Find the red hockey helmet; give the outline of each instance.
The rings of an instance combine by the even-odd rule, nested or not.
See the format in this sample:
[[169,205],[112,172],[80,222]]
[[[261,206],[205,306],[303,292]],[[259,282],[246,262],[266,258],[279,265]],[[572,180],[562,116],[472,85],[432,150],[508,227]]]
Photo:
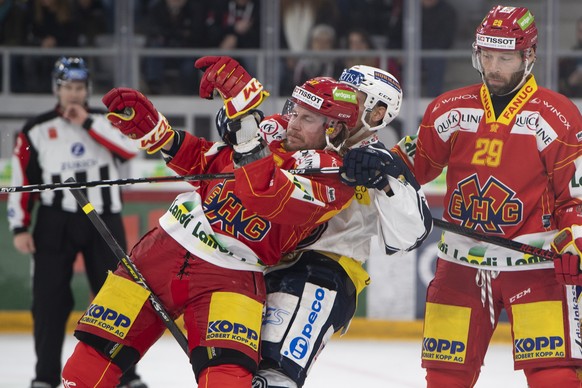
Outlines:
[[519,51],[531,48],[535,49],[537,44],[538,32],[533,15],[527,8],[519,7],[502,6],[498,5],[493,7],[477,28],[475,45],[479,48],[497,50],[506,50]]
[[341,122],[345,122],[349,128],[355,127],[358,119],[358,109],[359,107],[355,90],[349,86],[341,83],[330,77],[317,77],[306,81],[302,86],[296,86],[292,94],[290,101],[311,111],[322,115],[335,121]]

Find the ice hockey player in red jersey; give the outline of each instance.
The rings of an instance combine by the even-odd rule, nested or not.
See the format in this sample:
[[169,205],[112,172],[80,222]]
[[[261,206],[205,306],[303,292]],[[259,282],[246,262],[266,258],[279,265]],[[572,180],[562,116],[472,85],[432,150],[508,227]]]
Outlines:
[[[342,154],[349,150],[344,156],[342,179],[352,186],[357,175],[361,182],[349,207],[318,227],[309,237],[300,243],[294,254],[286,256],[279,265],[268,268],[265,273],[267,292],[267,308],[262,328],[261,362],[253,383],[253,388],[295,388],[302,387],[334,332],[346,333],[356,310],[358,295],[371,281],[364,264],[369,257],[373,241],[377,241],[380,249],[391,255],[413,250],[423,242],[431,230],[432,218],[422,190],[405,164],[381,143],[376,131],[389,131],[388,125],[400,112],[402,92],[399,82],[389,72],[369,66],[357,65],[343,71],[339,81],[356,89],[360,115],[357,125],[350,130],[350,136],[342,148]],[[260,125],[262,136],[268,141],[285,138],[287,128],[297,124],[278,114],[267,117]],[[317,308],[317,316],[313,314],[314,302]],[[303,332],[306,326],[310,329],[308,333]]]
[[[203,57],[196,62],[197,67],[206,69],[200,87],[200,97],[210,97],[215,88],[222,94],[229,120],[223,139],[227,142],[211,142],[182,131],[175,131],[145,96],[133,89],[115,88],[105,95],[103,101],[110,111],[109,120],[125,134],[135,139],[149,152],[161,151],[170,168],[183,175],[233,172],[236,178],[197,182],[195,190],[179,195],[160,219],[158,227],[147,233],[131,252],[132,259],[173,318],[183,315],[188,337],[191,362],[199,387],[249,387],[259,360],[259,340],[265,295],[263,271],[266,266],[277,263],[282,254],[292,251],[317,225],[327,220],[348,205],[353,195],[353,189],[341,183],[338,174],[294,175],[285,170],[307,167],[340,167],[341,158],[327,147],[341,144],[359,117],[355,90],[329,78],[317,78],[303,83],[293,113],[301,124],[285,140],[266,145],[258,135],[259,113],[254,109],[267,95],[261,84],[229,57]],[[108,280],[80,321],[75,334],[80,341],[63,369],[63,384],[78,387],[113,387],[123,370],[138,361],[163,333],[165,326],[146,300],[147,296],[120,267]],[[105,314],[98,314],[107,308],[127,318],[122,326]]]
[[532,71],[536,58],[538,35],[533,13],[522,7],[494,6],[477,28],[473,52],[473,66],[481,73],[482,83],[443,93],[428,105],[417,134],[402,140],[396,148],[408,162],[420,184],[434,180],[446,168],[446,192],[443,203],[445,220],[481,232],[541,247],[555,249],[563,257],[552,262],[444,231],[440,242],[435,276],[428,288],[422,349],[422,365],[426,371],[427,387],[473,387],[478,379],[487,349],[502,310],[506,311],[512,328],[514,368],[524,372],[529,387],[581,387],[576,371],[582,364],[578,297],[582,283],[580,252],[582,248],[582,190],[579,183],[582,173],[582,118],[576,106],[564,96],[538,85]]

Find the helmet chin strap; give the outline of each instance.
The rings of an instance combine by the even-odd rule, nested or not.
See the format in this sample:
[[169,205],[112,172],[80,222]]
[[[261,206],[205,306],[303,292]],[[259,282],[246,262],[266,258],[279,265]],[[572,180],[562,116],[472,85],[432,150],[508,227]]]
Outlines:
[[533,68],[535,61],[534,61],[530,64],[528,59],[526,57],[525,62],[525,66],[524,73],[520,82],[512,90],[505,94],[499,96],[504,96],[513,93],[521,88],[525,83]]
[[[341,154],[341,149],[346,141],[349,137],[350,136],[346,136],[346,138],[337,146],[334,145],[330,136],[336,130],[338,123],[333,121],[326,125],[325,134],[326,145],[325,149],[333,150],[339,154]],[[349,130],[346,128],[344,128],[345,131]]]

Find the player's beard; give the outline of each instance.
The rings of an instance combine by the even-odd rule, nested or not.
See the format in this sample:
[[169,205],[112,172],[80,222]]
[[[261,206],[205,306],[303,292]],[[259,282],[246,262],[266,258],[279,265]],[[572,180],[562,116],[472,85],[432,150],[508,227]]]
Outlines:
[[486,74],[485,78],[485,82],[487,86],[490,93],[494,95],[501,96],[506,95],[510,93],[522,82],[525,70],[521,70],[513,73],[505,83],[498,85],[492,85],[490,81],[493,80],[502,81],[506,81],[503,77],[496,75]]

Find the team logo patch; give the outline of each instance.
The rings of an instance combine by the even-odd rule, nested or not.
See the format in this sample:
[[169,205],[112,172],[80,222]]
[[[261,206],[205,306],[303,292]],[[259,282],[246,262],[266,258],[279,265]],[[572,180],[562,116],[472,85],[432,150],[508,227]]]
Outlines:
[[486,183],[482,187],[477,176],[474,174],[459,182],[456,190],[452,193],[448,209],[449,214],[454,218],[462,222],[463,226],[473,229],[481,228],[484,232],[493,233],[503,233],[502,227],[519,224],[523,217],[523,204],[519,199],[515,198],[515,192],[496,178],[490,177]]

